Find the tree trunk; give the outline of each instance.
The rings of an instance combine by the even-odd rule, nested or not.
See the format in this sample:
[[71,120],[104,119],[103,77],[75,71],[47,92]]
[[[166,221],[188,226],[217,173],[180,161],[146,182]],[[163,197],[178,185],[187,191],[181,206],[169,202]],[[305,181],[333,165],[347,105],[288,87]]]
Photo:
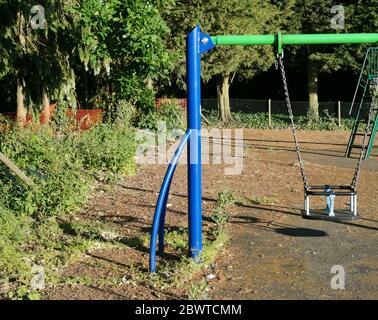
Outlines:
[[[22,70],[18,70],[17,75],[17,123],[22,126],[26,123],[27,110],[25,106],[25,93],[24,89],[25,85],[23,77],[21,74]],[[24,34],[24,30],[25,18],[20,10],[17,14],[17,24],[19,41],[22,48],[26,51],[26,38]]]
[[218,80],[217,85],[217,93],[218,107],[220,118],[220,120],[224,123],[228,123],[232,121],[233,121],[233,119],[231,113],[230,104],[229,91],[230,85],[229,81],[230,79],[230,75],[228,74],[226,75],[221,75]]
[[17,119],[17,123],[21,126],[25,125],[27,114],[27,110],[25,106],[24,87],[23,80],[19,74],[17,77],[17,116],[16,114]]
[[317,67],[315,61],[313,61],[309,56],[308,61],[308,84],[309,100],[309,104],[308,117],[310,121],[318,121],[319,119],[319,111],[318,90],[318,72]]
[[84,95],[83,100],[86,107],[88,104],[88,97],[89,93],[88,88],[88,73],[84,68],[82,75],[83,83],[83,87]]
[[41,124],[49,124],[51,116],[50,111],[50,103],[48,95],[46,88],[44,88],[42,94],[42,100],[43,104],[42,109],[41,116],[40,120]]

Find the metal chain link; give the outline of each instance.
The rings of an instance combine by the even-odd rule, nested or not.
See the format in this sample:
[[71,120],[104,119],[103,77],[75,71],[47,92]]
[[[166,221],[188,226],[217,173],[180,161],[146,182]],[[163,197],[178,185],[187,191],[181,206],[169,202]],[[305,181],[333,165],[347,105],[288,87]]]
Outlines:
[[[305,189],[309,188],[308,187],[308,180],[305,171],[304,164],[302,158],[301,151],[298,138],[290,99],[285,70],[282,56],[278,55],[277,61],[275,63],[276,69],[280,68],[281,72],[285,95],[287,107],[291,123],[291,128],[295,144],[295,147],[302,177]],[[369,133],[369,129],[376,110],[378,102],[376,101],[378,96],[378,81],[376,81],[375,86],[373,90],[373,100],[370,108],[368,120],[365,130],[362,147],[353,178],[351,185],[352,189],[356,190],[357,184],[360,176],[362,164],[363,159],[367,148],[366,141]]]
[[291,104],[285,70],[283,62],[283,57],[280,55],[278,55],[278,61],[278,65],[276,64],[276,66],[277,70],[279,65],[281,72],[286,101],[288,111],[291,122],[291,126],[292,134],[294,139],[296,152],[300,168],[302,179],[303,179],[304,187],[306,190],[308,187],[308,180],[305,172],[304,163],[302,159],[301,150],[299,144],[299,140],[298,140],[296,128]]
[[365,128],[364,138],[363,139],[362,146],[357,164],[351,185],[352,189],[356,190],[358,181],[359,179],[364,156],[366,151],[367,147],[366,141],[369,133],[369,128],[370,130],[372,120],[376,112],[378,95],[378,80],[373,83],[374,87],[372,89],[372,100],[369,112],[369,115],[367,124]]

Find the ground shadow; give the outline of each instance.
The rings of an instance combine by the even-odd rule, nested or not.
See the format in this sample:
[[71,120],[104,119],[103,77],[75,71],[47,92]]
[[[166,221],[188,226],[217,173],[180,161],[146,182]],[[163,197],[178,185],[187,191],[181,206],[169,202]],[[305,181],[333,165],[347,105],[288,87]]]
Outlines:
[[[290,208],[286,207],[281,207],[270,205],[265,206],[263,205],[253,205],[241,203],[237,203],[235,204],[239,207],[250,208],[255,210],[271,212],[279,213],[289,215],[297,216],[301,216],[301,212],[297,212],[301,210],[301,209]],[[283,209],[290,209],[288,210],[281,210]]]
[[295,237],[324,237],[329,235],[325,232],[321,230],[312,229],[308,228],[289,228],[285,227],[287,228],[279,228],[275,230],[276,233],[288,236]]

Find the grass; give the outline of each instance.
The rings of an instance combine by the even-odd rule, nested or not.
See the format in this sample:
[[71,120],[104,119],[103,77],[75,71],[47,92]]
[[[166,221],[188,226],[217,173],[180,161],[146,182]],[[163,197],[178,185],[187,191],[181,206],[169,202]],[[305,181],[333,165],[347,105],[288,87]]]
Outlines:
[[105,248],[114,243],[105,236],[111,232],[111,228],[107,225],[97,222],[90,222],[80,221],[76,216],[73,221],[68,218],[61,219],[53,217],[42,223],[28,225],[28,232],[25,237],[25,241],[24,245],[16,244],[12,238],[8,243],[1,241],[1,256],[2,260],[1,270],[6,277],[2,278],[1,286],[9,289],[3,292],[3,297],[15,299],[35,299],[38,295],[41,297],[42,293],[32,289],[30,284],[33,277],[32,266],[39,266],[44,269],[45,277],[45,281],[48,286],[58,282],[59,273],[62,268],[82,257],[83,253],[95,248]]
[[203,249],[199,261],[186,256],[188,234],[186,229],[179,232],[175,231],[167,233],[167,239],[170,239],[170,246],[174,248],[179,249],[178,253],[183,256],[179,261],[166,261],[162,263],[156,280],[158,283],[162,281],[161,275],[170,275],[169,279],[162,279],[165,286],[168,284],[178,288],[184,288],[188,293],[189,299],[197,299],[204,294],[206,287],[203,283],[207,283],[203,278],[199,281],[192,283],[193,278],[214,262],[222,248],[227,244],[229,237],[225,227],[228,221],[230,216],[227,210],[229,206],[235,203],[236,199],[230,191],[227,190],[219,193],[216,205],[210,217],[213,223],[208,232],[204,237]]
[[[208,298],[206,293],[207,289],[207,282],[205,276],[205,272],[208,267],[213,264],[219,253],[228,241],[229,237],[225,227],[227,223],[229,215],[227,211],[228,206],[234,203],[236,198],[228,191],[218,193],[218,199],[215,207],[213,213],[219,215],[222,211],[226,218],[220,220],[214,218],[210,230],[204,234],[203,250],[200,260],[195,261],[187,256],[188,232],[186,228],[182,228],[171,230],[167,230],[165,236],[167,251],[173,252],[175,256],[182,257],[177,260],[169,260],[163,259],[160,263],[157,273],[151,274],[147,271],[141,262],[131,260],[129,264],[119,265],[96,259],[90,259],[85,261],[86,265],[107,270],[107,277],[85,276],[72,277],[66,278],[63,276],[55,279],[55,283],[59,285],[107,287],[121,286],[125,285],[130,286],[140,286],[148,290],[158,289],[157,292],[164,290],[178,289],[182,291],[188,299],[203,299]],[[134,237],[125,242],[119,239],[115,242],[113,247],[123,248],[127,247],[132,248],[142,247],[144,248],[149,246],[149,233],[144,233],[138,237]]]
[[200,282],[192,284],[190,287],[189,296],[189,300],[203,300],[207,298],[208,298],[206,294],[207,287],[207,283],[205,279],[202,279]]
[[276,194],[272,194],[274,195],[266,196],[255,196],[247,197],[244,199],[239,200],[239,203],[245,204],[244,203],[248,204],[263,205],[267,206],[276,204]]

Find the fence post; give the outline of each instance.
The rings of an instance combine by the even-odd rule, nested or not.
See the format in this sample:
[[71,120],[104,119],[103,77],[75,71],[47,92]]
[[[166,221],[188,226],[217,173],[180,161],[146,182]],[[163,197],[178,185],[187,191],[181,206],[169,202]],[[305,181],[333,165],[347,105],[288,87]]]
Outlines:
[[342,102],[338,101],[338,125],[340,129],[341,127],[341,103]]
[[272,127],[272,118],[271,99],[268,99],[268,123],[269,127]]

